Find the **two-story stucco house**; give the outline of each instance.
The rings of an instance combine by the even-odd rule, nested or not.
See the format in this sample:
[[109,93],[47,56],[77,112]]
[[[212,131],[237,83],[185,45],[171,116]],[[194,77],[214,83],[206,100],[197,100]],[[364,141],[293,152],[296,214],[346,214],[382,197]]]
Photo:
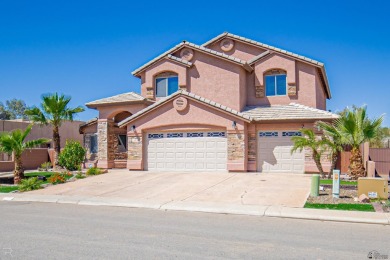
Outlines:
[[133,71],[133,75],[141,79],[141,95],[131,92],[90,102],[87,107],[99,110],[99,117],[81,126],[80,130],[84,135],[84,139],[90,160],[96,160],[99,167],[108,168],[127,168],[131,170],[170,171],[235,171],[290,172],[299,173],[317,171],[307,151],[290,154],[292,144],[291,136],[298,135],[301,128],[314,128],[314,122],[319,120],[328,121],[338,117],[334,114],[326,111],[326,102],[331,96],[330,90],[324,65],[320,62],[246,38],[228,33],[223,33],[200,46],[184,41]]

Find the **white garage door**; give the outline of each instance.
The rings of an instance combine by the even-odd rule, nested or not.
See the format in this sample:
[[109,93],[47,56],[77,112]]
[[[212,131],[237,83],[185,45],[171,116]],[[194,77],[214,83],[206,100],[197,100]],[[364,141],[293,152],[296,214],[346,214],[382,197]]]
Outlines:
[[304,173],[304,151],[291,154],[291,149],[293,145],[290,137],[299,135],[300,137],[301,133],[296,131],[269,131],[265,132],[259,132],[258,137],[258,171],[265,172],[297,173]]
[[146,168],[150,171],[226,171],[227,167],[227,142],[225,132],[177,132],[173,133],[147,133],[147,156],[145,164]]

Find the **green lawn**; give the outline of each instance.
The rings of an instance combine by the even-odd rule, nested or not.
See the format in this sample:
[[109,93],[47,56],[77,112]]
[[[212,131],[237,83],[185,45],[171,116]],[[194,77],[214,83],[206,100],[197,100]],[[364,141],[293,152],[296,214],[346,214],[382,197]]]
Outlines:
[[[25,173],[25,177],[30,177],[45,176],[47,178],[48,178],[52,175],[58,172],[49,172],[41,171],[43,172],[36,171],[38,172],[33,172]],[[73,176],[67,176],[66,174],[65,179],[67,180],[71,178]],[[47,181],[43,181],[42,184],[46,184],[50,182]]]
[[324,204],[310,203],[306,203],[304,207],[306,208],[323,209],[339,210],[356,211],[360,211],[375,212],[374,208],[373,207],[371,204]]
[[0,193],[8,193],[13,191],[18,190],[18,187],[16,186],[0,186]]
[[23,174],[27,177],[32,177],[43,176],[47,177],[47,178],[51,176],[54,172],[49,172],[41,171],[43,172],[36,171],[38,172],[30,172]]
[[[349,181],[341,180],[340,183],[340,185],[346,185],[353,186],[357,186],[357,181]],[[320,185],[331,185],[333,184],[333,180],[331,179],[321,179],[320,181]]]

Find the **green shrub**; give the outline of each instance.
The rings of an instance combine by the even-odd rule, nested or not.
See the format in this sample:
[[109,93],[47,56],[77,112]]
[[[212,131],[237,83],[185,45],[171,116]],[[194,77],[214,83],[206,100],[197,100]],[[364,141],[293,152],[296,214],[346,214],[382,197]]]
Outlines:
[[99,168],[95,167],[91,167],[93,168],[89,168],[86,173],[86,175],[98,175],[103,173],[103,170]]
[[36,177],[30,177],[32,178],[22,179],[21,182],[18,187],[19,191],[29,191],[36,190],[41,188],[42,181],[38,180],[38,178]]
[[51,162],[45,162],[41,164],[39,168],[40,171],[48,171],[52,166]]
[[84,160],[85,155],[86,151],[79,142],[75,141],[67,141],[65,147],[59,156],[59,164],[63,167],[70,171],[73,171],[79,169],[79,167]]
[[54,174],[48,178],[48,182],[55,185],[56,184],[65,183],[66,181],[66,176],[65,178],[64,174],[63,174],[56,173]]
[[75,178],[80,179],[86,178],[86,176],[81,173],[77,173],[75,176]]

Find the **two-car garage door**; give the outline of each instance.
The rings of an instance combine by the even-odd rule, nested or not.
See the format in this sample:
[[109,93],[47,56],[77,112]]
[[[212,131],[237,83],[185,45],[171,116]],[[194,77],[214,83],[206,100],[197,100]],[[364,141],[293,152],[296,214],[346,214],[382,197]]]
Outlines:
[[[147,153],[146,151],[145,169],[152,171],[227,171],[227,140],[225,132],[174,132],[172,133],[148,133],[146,137]],[[293,145],[290,137],[300,135],[300,132],[294,131],[268,131],[258,133],[257,164],[257,170],[261,172],[300,173],[304,173],[304,152],[296,152],[292,154],[290,152]]]
[[147,157],[145,161],[145,169],[152,171],[226,171],[227,167],[227,144],[225,132],[176,132],[172,133],[147,133]]
[[258,132],[258,171],[263,172],[297,173],[304,173],[304,152],[296,152],[291,155],[291,148],[293,147],[293,143],[291,140],[291,136],[299,136],[302,134],[297,131],[268,131],[264,132]]

